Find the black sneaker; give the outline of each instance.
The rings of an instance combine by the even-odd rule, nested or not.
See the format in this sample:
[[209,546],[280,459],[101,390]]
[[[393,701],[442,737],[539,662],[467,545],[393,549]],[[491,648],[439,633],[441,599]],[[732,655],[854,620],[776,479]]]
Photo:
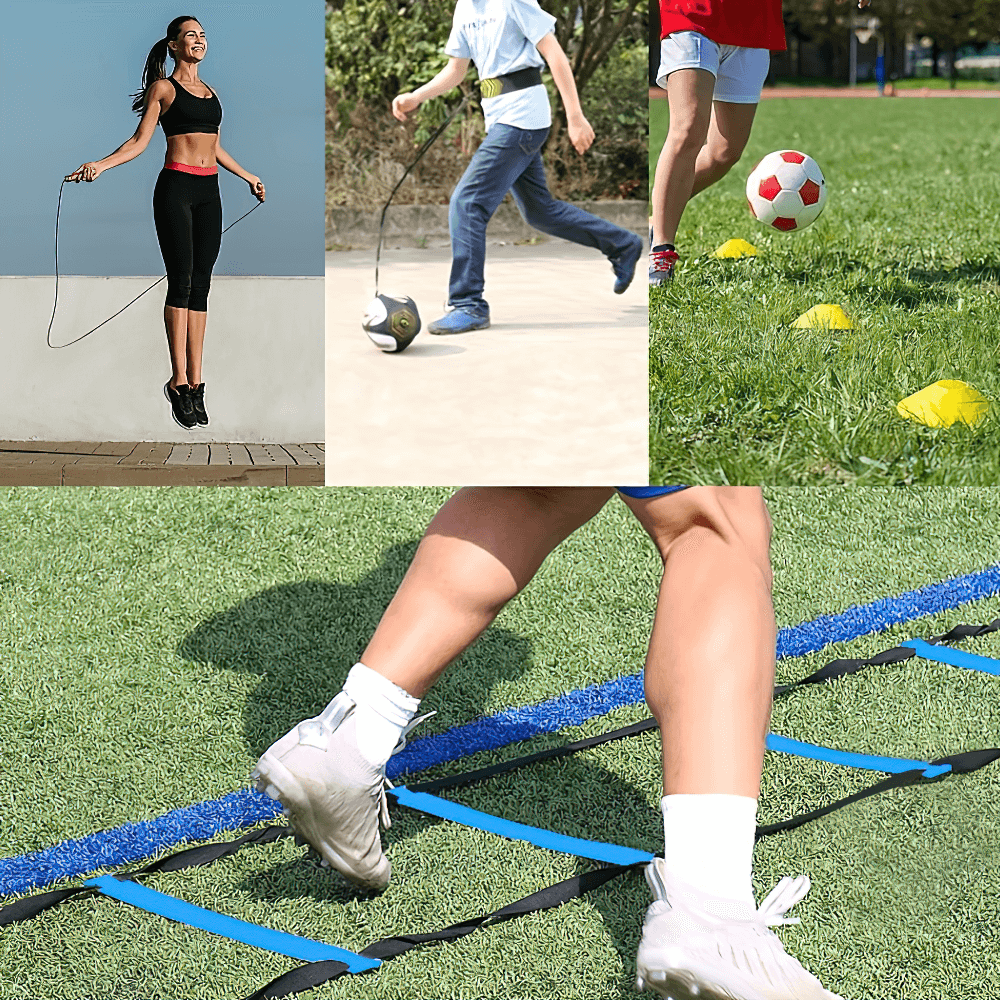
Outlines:
[[170,404],[173,418],[178,425],[185,429],[192,429],[197,422],[192,400],[190,387],[186,383],[175,388],[171,387],[169,381],[164,385],[164,394]]
[[204,394],[205,384],[201,383],[190,387],[189,395],[192,405],[196,423],[202,426],[207,426],[209,423],[209,417],[206,410],[204,402]]

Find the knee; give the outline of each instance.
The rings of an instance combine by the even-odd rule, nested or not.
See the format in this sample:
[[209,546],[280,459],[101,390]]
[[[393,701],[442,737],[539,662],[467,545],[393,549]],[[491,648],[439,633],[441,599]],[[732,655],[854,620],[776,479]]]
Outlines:
[[168,284],[165,305],[176,308],[188,308],[192,293],[192,283],[190,275],[168,275]]
[[211,275],[206,276],[195,276],[192,280],[188,306],[190,310],[203,312],[207,311],[207,303],[211,280]]
[[758,574],[770,591],[773,580],[770,558],[772,524],[761,489],[754,487],[704,487],[684,491],[685,506],[679,516],[661,526],[654,523],[645,525],[664,560],[679,549],[689,550],[709,546],[720,551],[733,571],[742,568]]
[[518,204],[519,211],[527,224],[533,228],[543,231],[556,223],[561,210],[560,203],[552,199],[542,201],[519,199]]
[[461,183],[454,189],[449,201],[449,214],[453,219],[456,214],[468,212],[474,208],[476,202],[475,193],[475,187],[472,185]]
[[708,121],[696,116],[688,119],[683,119],[671,123],[664,149],[674,156],[696,156],[704,144],[707,136]]
[[743,147],[726,143],[710,149],[712,168],[722,176],[735,166],[741,159],[743,152]]

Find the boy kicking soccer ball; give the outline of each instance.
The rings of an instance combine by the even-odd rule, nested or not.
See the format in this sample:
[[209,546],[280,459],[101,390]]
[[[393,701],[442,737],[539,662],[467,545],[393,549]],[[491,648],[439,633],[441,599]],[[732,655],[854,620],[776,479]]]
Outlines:
[[770,52],[786,49],[781,0],[704,0],[696,5],[684,0],[659,0],[661,44],[657,85],[667,91],[670,127],[657,163],[652,194],[652,233],[649,266],[649,286],[659,286],[671,280],[679,257],[674,242],[682,214],[690,199],[722,178],[740,159],[747,143],[770,62]]
[[[645,697],[659,725],[662,741],[664,852],[645,869],[654,900],[645,917],[637,959],[637,985],[676,1000],[839,1000],[785,951],[770,925],[790,922],[783,914],[808,891],[809,878],[785,879],[756,909],[751,877],[758,794],[773,687],[776,635],[771,595],[770,520],[759,490],[752,488],[619,487],[618,492],[657,546],[664,568],[644,675]],[[283,803],[292,825],[328,863],[361,888],[383,890],[390,881],[390,864],[382,850],[378,820],[388,827],[385,764],[417,720],[420,702],[447,666],[488,628],[502,608],[529,583],[552,549],[596,514],[614,494],[613,488],[467,488],[456,493],[434,517],[360,661],[352,667],[342,689],[319,716],[299,724],[262,754],[254,774],[258,789]]]
[[401,122],[423,102],[451,90],[464,80],[471,60],[477,67],[487,134],[452,195],[448,214],[453,256],[447,313],[427,326],[431,334],[459,334],[490,326],[489,306],[483,295],[487,224],[509,190],[528,224],[542,232],[600,250],[611,262],[615,276],[614,292],[623,293],[630,283],[643,248],[640,237],[565,202],[555,201],[548,189],[540,151],[549,133],[552,113],[540,70],[547,62],[565,107],[570,140],[579,154],[585,154],[594,140],[594,132],[582,112],[571,67],[553,32],[555,19],[539,7],[538,0],[458,0],[446,52],[450,63],[427,84],[393,99],[392,113]]

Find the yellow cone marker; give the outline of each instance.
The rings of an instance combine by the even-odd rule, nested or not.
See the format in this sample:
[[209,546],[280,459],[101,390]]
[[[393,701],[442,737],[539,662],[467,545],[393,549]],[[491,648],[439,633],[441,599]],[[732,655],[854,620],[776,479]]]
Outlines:
[[818,304],[805,312],[794,321],[792,327],[799,328],[846,329],[854,329],[854,325],[839,305],[825,304]]
[[901,400],[896,406],[897,411],[902,417],[914,420],[931,427],[948,427],[959,421],[973,427],[985,417],[989,406],[988,400],[971,385],[960,380],[940,380]]
[[715,250],[713,255],[717,258],[737,259],[745,257],[752,257],[757,255],[757,250],[753,245],[742,239],[730,239],[725,242]]

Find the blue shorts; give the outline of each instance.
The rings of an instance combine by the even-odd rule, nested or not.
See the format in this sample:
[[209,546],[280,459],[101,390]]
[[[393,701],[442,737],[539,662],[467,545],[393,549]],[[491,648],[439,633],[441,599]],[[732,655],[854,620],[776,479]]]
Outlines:
[[645,486],[625,487],[621,486],[615,487],[617,491],[627,496],[634,498],[642,499],[665,495],[685,489],[688,486],[680,485],[671,485],[669,486]]

